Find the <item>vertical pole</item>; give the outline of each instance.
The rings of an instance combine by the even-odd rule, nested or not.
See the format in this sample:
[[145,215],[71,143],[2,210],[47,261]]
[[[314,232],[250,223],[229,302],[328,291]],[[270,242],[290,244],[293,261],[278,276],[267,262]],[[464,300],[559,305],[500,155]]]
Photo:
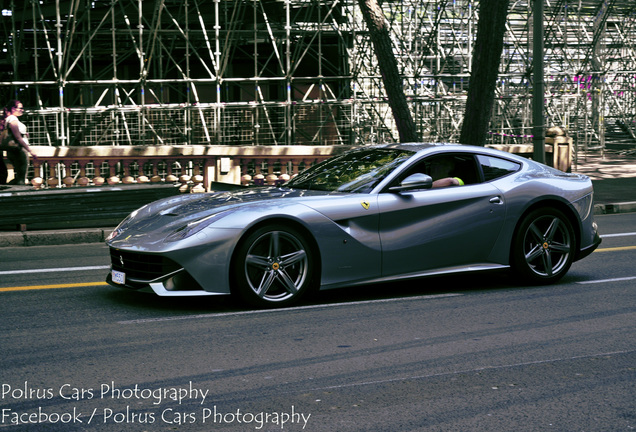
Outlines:
[[[215,50],[214,54],[216,62],[217,68],[215,75],[216,77],[216,98],[214,124],[214,135],[215,137],[214,144],[218,144],[221,140],[221,130],[222,126],[221,117],[221,104],[222,100],[221,95],[221,81],[222,77],[221,56],[220,40],[221,36],[220,34],[221,26],[220,22],[221,18],[220,15],[221,11],[219,5],[219,0],[215,0],[215,27],[214,25],[215,33]],[[226,33],[229,39],[229,33]],[[205,186],[208,187],[209,183]]]
[[138,44],[139,48],[138,58],[139,56],[140,84],[140,100],[139,102],[140,106],[138,126],[138,140],[137,144],[146,144],[145,129],[146,129],[145,120],[146,115],[145,98],[146,82],[147,76],[146,61],[143,36],[144,28],[142,19],[143,15],[143,5],[142,0],[138,0],[138,12],[137,23],[139,40]]
[[[32,19],[34,24],[33,29],[33,52],[35,53],[33,57],[34,59],[34,71],[33,71],[36,83],[40,80],[38,51],[38,32],[36,16],[36,9],[35,4],[32,3]],[[37,107],[40,112],[41,113],[44,107],[43,104],[40,91],[40,86],[36,84],[35,87],[34,85],[37,101]],[[46,136],[49,146],[52,145],[51,136],[48,129],[46,131]],[[36,172],[34,175],[36,177],[44,175]],[[45,121],[45,117],[41,114],[40,114],[42,120]],[[11,58],[18,58],[15,55]],[[41,173],[43,168],[40,168]],[[14,43],[12,46],[16,45]]]
[[[12,64],[12,68],[13,76],[17,79],[22,78],[18,71],[17,38],[17,32],[15,19],[15,13],[12,12],[11,17],[11,43],[7,44],[8,54],[9,52],[9,58]],[[12,84],[11,93],[11,99],[18,99],[18,87]],[[12,11],[15,11],[16,9],[14,0],[11,0],[10,7]],[[6,103],[3,100],[2,104]]]
[[286,15],[285,22],[287,40],[286,47],[286,70],[284,71],[286,84],[286,130],[287,132],[285,145],[293,145],[294,129],[294,122],[293,124],[294,115],[292,102],[293,98],[292,89],[291,53],[291,2],[288,0],[285,1],[285,11]]
[[[254,41],[252,45],[253,55],[253,74],[254,82],[252,91],[253,95],[252,103],[248,107],[243,115],[239,109],[238,113],[246,117],[250,114],[254,113],[254,115],[251,119],[251,125],[253,128],[253,134],[252,145],[260,145],[260,138],[259,129],[255,126],[259,125],[257,117],[257,111],[256,104],[260,90],[260,86],[258,66],[258,54],[259,56],[257,40],[258,38],[257,34],[258,30],[257,24],[258,4],[257,0],[253,0],[251,5],[252,19],[252,37]],[[239,100],[247,99],[250,95],[246,95],[245,98],[241,96]]]
[[[118,78],[116,40],[115,27],[115,13],[114,8],[115,4],[115,0],[112,0],[109,12],[111,15],[111,25],[112,57],[113,79],[112,85],[113,89],[112,101],[113,105],[117,105],[119,110],[111,112],[111,118],[113,121],[113,132],[111,140],[111,145],[119,145],[119,141],[118,137],[119,131],[119,113],[122,112],[120,104],[118,103],[119,99],[118,94],[119,90],[116,81]],[[108,176],[113,175],[109,173]]]
[[190,56],[189,23],[189,4],[188,0],[184,0],[185,26],[185,54],[187,95],[186,93],[187,101],[187,107],[185,111],[186,121],[185,125],[186,137],[186,143],[188,144],[192,143],[193,134],[192,133],[193,125],[191,112],[192,100],[192,95],[194,88],[194,84],[191,79],[190,60]]
[[543,0],[534,0],[533,23],[533,126],[533,157],[535,161],[545,163],[545,131],[544,108],[544,71],[543,67],[544,35],[543,23],[544,15]]
[[65,146],[67,138],[66,129],[64,118],[65,114],[64,103],[64,86],[62,70],[63,60],[61,26],[62,28],[60,9],[60,1],[56,0],[56,12],[57,44],[57,57],[58,81],[59,103],[59,108],[60,122],[58,139],[61,146]]

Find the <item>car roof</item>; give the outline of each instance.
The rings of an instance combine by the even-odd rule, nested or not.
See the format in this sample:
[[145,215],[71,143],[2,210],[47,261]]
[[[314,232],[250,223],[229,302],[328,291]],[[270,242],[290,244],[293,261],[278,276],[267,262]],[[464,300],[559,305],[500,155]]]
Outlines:
[[390,144],[384,144],[377,146],[383,148],[391,148],[408,150],[418,152],[418,151],[428,149],[434,147],[444,146],[457,145],[458,144],[440,143],[394,143]]
[[501,157],[505,156],[513,159],[517,159],[511,154],[507,154],[485,147],[453,143],[436,142],[438,143],[396,143],[357,147],[360,149],[371,147],[402,150],[411,151],[417,154],[428,153],[427,150],[436,149],[442,149],[446,151],[453,152],[455,151],[460,152],[484,153]]
[[[450,152],[465,152],[486,154],[502,158],[506,158],[520,162],[529,163],[533,161],[515,154],[486,147],[463,144],[455,143],[450,143],[439,142],[435,143],[401,143],[383,144],[371,146],[369,147],[383,148],[387,148],[412,151],[416,153],[420,153],[425,150],[438,149],[442,148]],[[357,147],[361,149],[365,147]]]

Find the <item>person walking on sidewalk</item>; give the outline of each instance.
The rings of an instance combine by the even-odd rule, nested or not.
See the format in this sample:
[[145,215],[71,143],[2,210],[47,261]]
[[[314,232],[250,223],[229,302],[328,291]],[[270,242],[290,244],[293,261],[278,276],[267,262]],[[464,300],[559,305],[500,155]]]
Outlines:
[[[26,177],[28,165],[28,157],[29,153],[36,160],[37,156],[31,149],[28,142],[28,135],[26,126],[18,119],[24,112],[23,104],[17,100],[12,100],[6,105],[0,126],[2,135],[2,140],[0,147],[7,152],[7,157],[13,166],[14,170],[14,178],[8,183],[14,185],[24,185]],[[6,183],[7,175],[7,170],[3,160],[0,167],[0,184]]]

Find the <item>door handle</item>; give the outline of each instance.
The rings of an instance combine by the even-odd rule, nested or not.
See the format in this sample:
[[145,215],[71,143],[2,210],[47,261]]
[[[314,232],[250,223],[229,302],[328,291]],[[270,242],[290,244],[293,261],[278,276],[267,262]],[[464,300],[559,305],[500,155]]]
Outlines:
[[490,198],[489,202],[492,204],[496,204],[500,205],[503,204],[503,201],[500,196],[496,196],[491,198]]

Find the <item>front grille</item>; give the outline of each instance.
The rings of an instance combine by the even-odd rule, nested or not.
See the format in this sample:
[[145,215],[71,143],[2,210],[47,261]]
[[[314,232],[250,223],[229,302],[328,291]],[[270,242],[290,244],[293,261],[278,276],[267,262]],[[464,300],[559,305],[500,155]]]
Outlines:
[[110,250],[112,269],[126,273],[127,280],[144,281],[151,281],[181,269],[177,263],[160,255],[142,253],[126,251],[111,248]]

